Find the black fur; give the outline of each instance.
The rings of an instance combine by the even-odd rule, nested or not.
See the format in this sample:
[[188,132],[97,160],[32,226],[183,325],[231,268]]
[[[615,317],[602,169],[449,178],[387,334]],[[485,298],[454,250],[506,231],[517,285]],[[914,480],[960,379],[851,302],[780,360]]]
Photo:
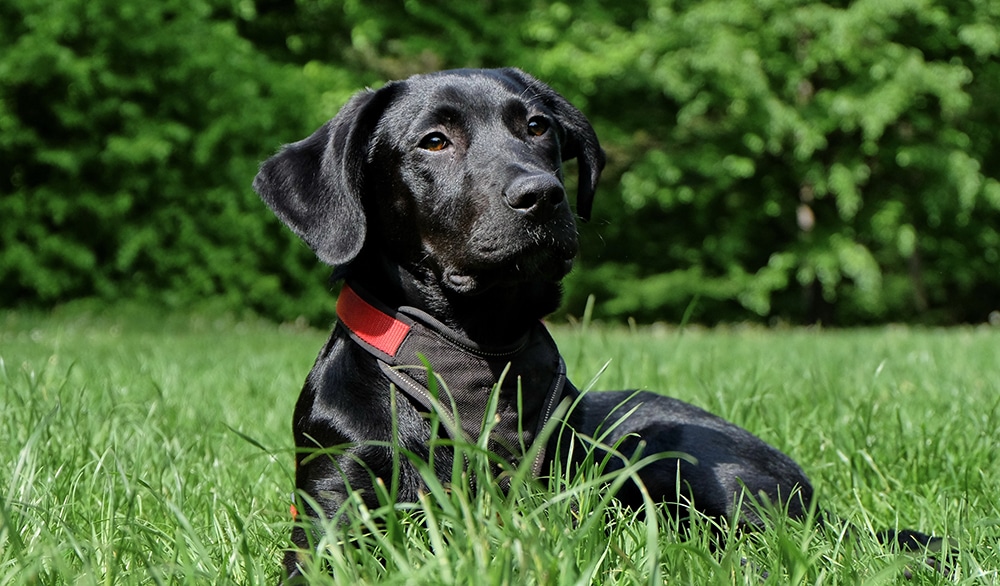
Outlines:
[[[583,114],[547,86],[517,69],[452,71],[418,76],[358,94],[329,122],[305,140],[287,146],[263,164],[253,186],[273,211],[343,278],[369,291],[388,307],[415,306],[481,346],[502,345],[517,339],[559,304],[561,280],[570,269],[578,248],[575,218],[563,188],[562,162],[578,159],[577,213],[586,219],[605,158],[593,129]],[[701,511],[716,517],[731,517],[744,487],[752,498],[762,495],[797,517],[808,509],[813,490],[804,472],[788,457],[741,428],[688,404],[656,394],[620,392],[587,393],[567,418],[570,427],[588,436],[632,412],[605,440],[610,446],[621,440],[627,453],[644,441],[645,453],[684,452],[694,460],[663,459],[643,469],[641,479],[656,499],[671,503],[687,496]],[[391,412],[389,383],[370,355],[346,338],[334,335],[323,349],[307,379],[295,409],[293,427],[299,452],[296,485],[329,515],[334,515],[350,489],[364,489],[372,484],[368,468],[378,477],[389,478],[394,457],[387,445],[395,422],[401,446],[419,455],[428,453],[429,428],[416,406],[404,400]],[[399,500],[414,501],[423,482],[404,458],[399,473]],[[309,457],[310,449],[351,445],[341,457]],[[642,504],[633,486],[617,495],[628,504]],[[296,546],[306,548],[307,536],[300,527],[292,533]],[[450,478],[450,461],[438,458],[441,479]],[[296,573],[296,557],[292,551],[285,560],[289,574]],[[741,522],[760,523],[751,510],[744,509]],[[679,469],[686,495],[675,495]]]

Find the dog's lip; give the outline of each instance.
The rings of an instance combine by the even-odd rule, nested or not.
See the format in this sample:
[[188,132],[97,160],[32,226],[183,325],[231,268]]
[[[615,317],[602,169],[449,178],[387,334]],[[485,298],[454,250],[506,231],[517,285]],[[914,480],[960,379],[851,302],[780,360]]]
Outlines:
[[469,294],[475,292],[477,288],[477,281],[475,277],[467,274],[462,274],[453,273],[445,275],[445,280],[449,287],[449,288],[458,293]]

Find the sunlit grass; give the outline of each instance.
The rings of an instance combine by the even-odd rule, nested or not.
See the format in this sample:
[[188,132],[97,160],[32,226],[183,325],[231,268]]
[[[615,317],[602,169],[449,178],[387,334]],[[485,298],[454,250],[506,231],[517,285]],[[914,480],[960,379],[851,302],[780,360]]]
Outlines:
[[[455,584],[775,584],[992,583],[1000,570],[1000,331],[972,328],[941,330],[886,328],[859,331],[629,328],[558,326],[554,332],[579,387],[601,372],[594,388],[648,388],[688,400],[735,421],[795,457],[811,477],[824,508],[843,521],[819,529],[810,521],[779,520],[763,532],[741,534],[698,518],[683,532],[673,519],[623,510],[606,496],[599,469],[587,475],[558,474],[558,492],[517,476],[508,496],[482,482],[476,490],[435,485],[421,503],[354,510],[346,527],[329,526],[319,562],[309,569],[316,582]],[[50,316],[0,313],[0,584],[275,583],[289,530],[292,481],[291,412],[301,384],[327,332],[230,317],[160,316],[134,307],[116,314],[67,311]],[[954,538],[958,560],[948,577],[923,568],[919,561],[891,552],[875,542],[874,530],[907,526]],[[712,543],[716,534],[728,535],[721,545]]]

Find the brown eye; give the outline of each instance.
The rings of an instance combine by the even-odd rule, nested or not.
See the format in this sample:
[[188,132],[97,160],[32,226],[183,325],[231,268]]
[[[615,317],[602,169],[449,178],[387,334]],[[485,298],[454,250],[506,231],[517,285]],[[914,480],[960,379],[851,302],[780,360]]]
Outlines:
[[430,133],[422,139],[418,146],[422,149],[434,152],[444,150],[450,143],[444,135],[438,132]]
[[541,116],[531,118],[528,122],[527,128],[529,133],[534,136],[540,136],[546,133],[550,127],[549,121]]

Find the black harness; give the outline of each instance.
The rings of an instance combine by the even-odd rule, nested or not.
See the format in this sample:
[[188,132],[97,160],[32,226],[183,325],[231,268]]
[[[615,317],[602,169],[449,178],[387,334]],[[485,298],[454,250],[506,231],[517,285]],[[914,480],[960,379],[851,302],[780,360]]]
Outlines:
[[[499,348],[485,348],[466,339],[424,312],[407,306],[394,309],[383,306],[365,292],[344,285],[337,302],[338,323],[334,332],[340,336],[347,336],[374,357],[385,376],[424,413],[433,413],[442,419],[449,434],[461,433],[467,441],[478,443],[484,429],[490,429],[488,449],[515,465],[522,460],[567,391],[566,369],[555,343],[542,323],[538,323],[515,344]],[[532,463],[532,472],[538,476],[546,454],[543,445]],[[494,398],[496,402],[494,421],[483,421]]]

